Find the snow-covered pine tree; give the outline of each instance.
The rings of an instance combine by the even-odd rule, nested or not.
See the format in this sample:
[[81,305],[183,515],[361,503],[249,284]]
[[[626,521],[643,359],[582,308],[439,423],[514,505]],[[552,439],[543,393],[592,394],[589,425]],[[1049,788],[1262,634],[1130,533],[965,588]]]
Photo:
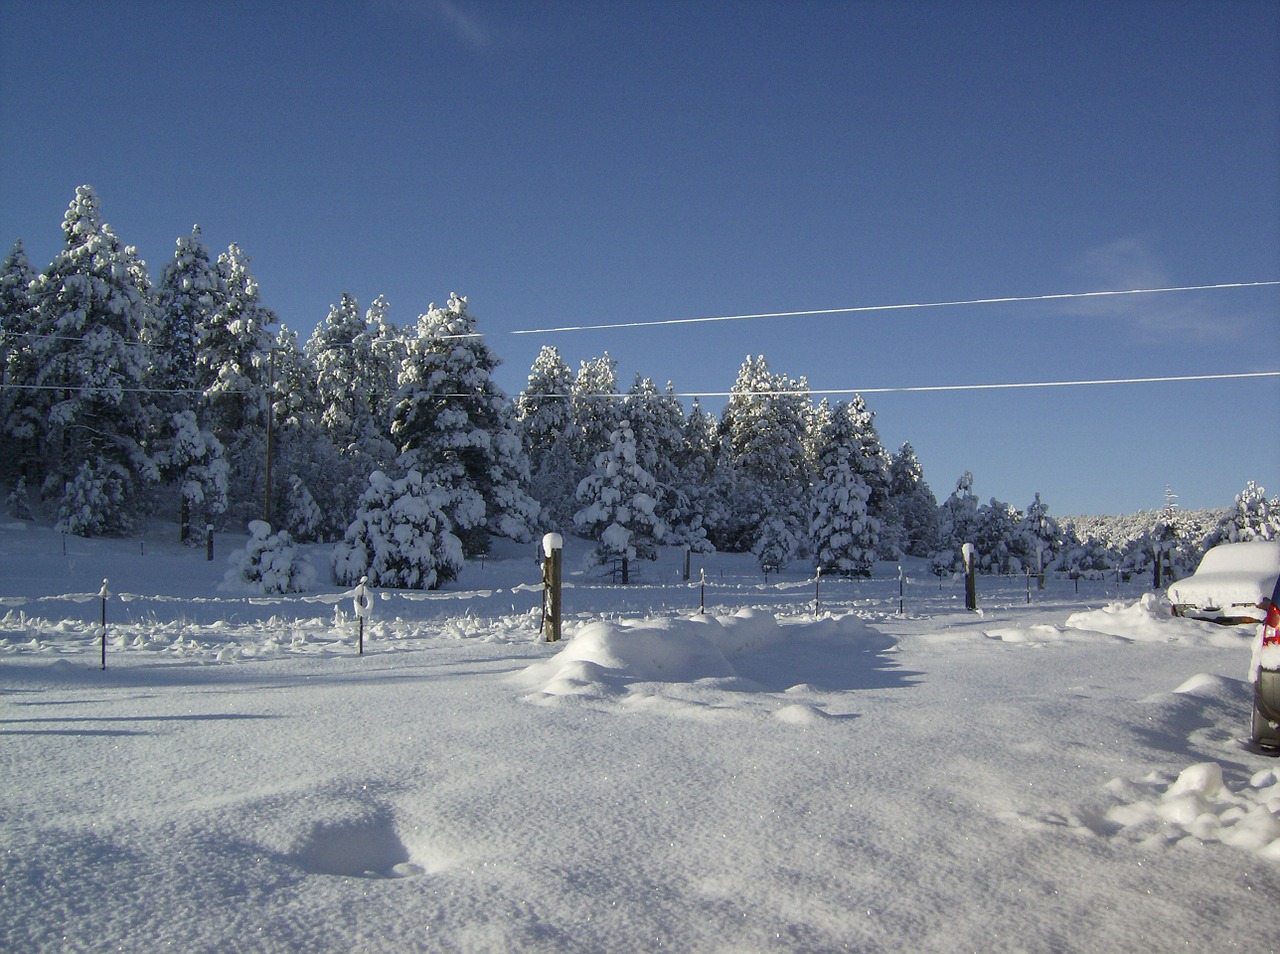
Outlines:
[[151,426],[150,443],[165,482],[178,485],[180,541],[191,544],[201,538],[191,530],[217,519],[227,509],[229,469],[222,444],[211,430],[198,426],[197,355],[199,334],[226,296],[222,280],[201,239],[200,226],[193,226],[190,236],[177,238],[174,258],[163,268],[149,324],[142,329],[143,340],[149,345],[152,361],[145,378],[158,412]]
[[612,433],[610,447],[597,456],[595,470],[581,481],[576,494],[583,508],[575,515],[575,522],[580,531],[599,544],[596,552],[598,563],[620,562],[623,582],[629,583],[630,561],[637,558],[656,559],[656,543],[663,541],[666,528],[659,515],[661,491],[653,477],[639,462],[636,439],[629,422],[624,418]]
[[1018,534],[1021,540],[1020,552],[1025,555],[1024,562],[1033,573],[1041,573],[1057,564],[1062,547],[1062,531],[1058,523],[1050,514],[1037,491],[1034,501],[1027,509],[1018,527]]
[[531,367],[527,385],[516,401],[516,416],[529,463],[531,493],[541,505],[544,523],[551,529],[563,529],[571,525],[577,506],[575,494],[577,485],[585,474],[578,465],[575,454],[576,435],[572,401],[574,374],[555,347],[543,346]]
[[1236,542],[1280,540],[1280,501],[1274,499],[1270,500],[1265,496],[1265,488],[1250,480],[1235,498],[1235,505],[1223,520],[1218,531],[1217,540],[1223,542]]
[[679,467],[687,486],[705,488],[710,485],[718,463],[720,441],[716,416],[702,410],[699,399],[694,397],[689,413],[684,422],[681,448],[678,455]]
[[139,335],[150,318],[145,269],[132,249],[123,248],[112,230],[101,219],[98,198],[90,187],[81,185],[64,218],[64,248],[31,288],[38,334],[34,341],[36,412],[46,423],[40,443],[45,492],[59,499],[59,520],[69,531],[82,534],[121,533],[129,529],[142,502],[139,491],[159,478],[158,468],[143,446],[151,411],[144,403],[142,391],[150,356]]
[[31,297],[31,286],[38,276],[31,266],[22,240],[18,238],[0,267],[0,351],[2,355],[6,381],[13,381],[13,376],[9,371],[9,363],[15,359],[19,350],[30,345],[25,339],[35,328],[34,308]]
[[794,522],[782,514],[771,514],[766,516],[760,526],[751,552],[756,556],[759,565],[766,575],[771,572],[779,572],[785,568],[801,549],[802,542],[794,530]]
[[1081,579],[1098,580],[1103,579],[1115,566],[1115,555],[1102,540],[1090,533],[1081,539],[1071,532],[1063,542],[1063,549],[1058,564],[1066,571],[1069,578],[1077,581]]
[[499,361],[475,330],[476,320],[467,310],[467,300],[454,294],[444,308],[432,307],[419,318],[416,337],[410,341],[400,375],[392,431],[401,451],[400,466],[418,470],[451,494],[446,512],[468,555],[487,553],[491,533],[526,542],[537,524],[539,505],[523,490],[528,480],[528,466],[509,402],[490,376]]
[[767,517],[777,517],[787,531],[770,530],[771,549],[776,551],[780,542],[801,540],[807,506],[806,495],[809,477],[805,453],[805,428],[812,411],[806,380],[797,381],[771,373],[763,356],[747,357],[740,370],[722,419],[726,453],[734,466],[738,507],[736,523],[743,529],[737,539],[712,539],[717,548],[733,551],[754,550]]
[[879,524],[868,512],[870,488],[854,463],[862,452],[859,413],[853,405],[841,402],[822,416],[826,421],[816,441],[817,455],[814,465],[814,483],[808,530],[817,569],[825,573],[869,577],[876,558]]
[[531,467],[537,469],[545,455],[563,439],[563,435],[573,426],[572,408],[570,403],[574,377],[572,370],[554,346],[543,346],[531,366],[526,387],[516,399],[516,417],[520,424]]
[[370,449],[367,455],[392,461],[396,453],[390,430],[392,415],[400,370],[407,352],[406,339],[400,330],[388,319],[390,306],[384,295],[378,295],[365,314],[366,329],[364,335],[368,341],[368,347],[357,347],[357,354],[369,363],[359,371],[368,382],[371,414],[376,430],[363,441]]
[[[345,293],[308,340],[305,351],[316,378],[312,385],[316,400],[315,414],[327,437],[323,449],[333,448],[333,454],[323,453],[323,474],[309,473],[305,479],[321,495],[320,507],[327,516],[313,530],[322,539],[342,530],[332,519],[335,514],[352,512],[371,472],[391,467],[398,453],[390,438],[390,408],[404,352],[403,341],[387,319],[388,304],[380,295],[362,317],[355,298]],[[296,470],[318,470],[300,466]]]
[[612,436],[621,419],[621,408],[617,397],[617,363],[607,352],[602,356],[581,362],[573,384],[572,415],[575,426],[572,452],[579,469],[583,476],[594,468],[597,456],[610,448]]
[[1153,568],[1153,587],[1159,589],[1171,582],[1172,578],[1168,576],[1168,571],[1173,570],[1177,553],[1184,545],[1187,534],[1180,518],[1177,497],[1173,492],[1171,487],[1166,486],[1166,503],[1157,513],[1147,537],[1147,543],[1152,555],[1151,564]]
[[680,467],[684,446],[684,412],[670,382],[663,393],[659,391],[652,380],[637,374],[632,387],[622,401],[622,412],[631,425],[637,448],[637,459],[642,467],[654,477],[658,491],[658,517],[666,528],[665,540],[669,545],[685,547],[701,552],[709,548],[701,512],[689,494],[687,480]]
[[0,476],[21,480],[29,471],[34,475],[38,431],[44,425],[36,404],[36,394],[28,388],[35,383],[34,333],[36,328],[36,315],[30,288],[37,277],[27,258],[22,240],[18,239],[0,267],[0,382],[7,386],[0,389],[0,433],[6,437],[7,451],[0,458]]
[[232,523],[246,523],[251,517],[261,514],[265,479],[265,449],[273,341],[272,326],[278,322],[275,314],[262,303],[258,284],[249,269],[249,257],[234,243],[217,260],[221,298],[198,330],[194,385],[200,392],[198,416],[224,447],[231,470],[229,513]]
[[817,461],[822,449],[823,434],[830,425],[833,411],[830,400],[824,397],[812,410],[808,418],[805,436],[805,442],[806,459],[809,467],[815,471],[817,467]]
[[282,522],[277,515],[288,515],[293,501],[293,482],[296,477],[313,496],[324,519],[310,526],[304,536],[301,523],[293,528],[296,537],[305,542],[331,541],[342,533],[345,521],[340,515],[352,513],[361,489],[320,423],[320,403],[315,384],[316,371],[305,351],[298,345],[298,334],[282,324],[274,344],[271,397],[272,483],[271,511],[276,522]]
[[344,292],[338,304],[331,306],[328,316],[318,325],[308,341],[305,350],[315,369],[315,386],[319,402],[320,420],[332,443],[345,455],[356,454],[361,438],[373,429],[372,396],[370,390],[373,384],[364,374],[371,357],[361,352],[371,351],[371,340],[367,332],[367,324],[354,297]]
[[940,577],[958,571],[961,567],[961,548],[965,542],[974,543],[978,516],[978,501],[973,489],[973,474],[967,471],[957,481],[955,490],[938,508],[938,546],[930,556],[931,571]]
[[938,502],[923,477],[922,467],[909,441],[890,459],[890,502],[901,520],[903,549],[909,556],[926,557],[936,549],[938,534]]
[[290,475],[285,510],[285,527],[295,539],[306,540],[318,540],[323,538],[328,523],[314,497],[302,479],[295,475]]
[[229,468],[222,445],[212,433],[200,427],[193,410],[177,410],[167,418],[155,454],[163,478],[178,483],[180,536],[181,543],[197,543],[201,538],[196,531],[227,511]]
[[851,462],[855,471],[866,483],[869,491],[868,512],[878,523],[879,533],[876,545],[879,556],[885,559],[898,559],[901,555],[903,543],[902,520],[893,507],[890,489],[890,474],[891,458],[882,445],[874,422],[875,412],[870,410],[860,394],[855,394],[849,403],[848,413],[856,436],[858,451]]
[[1022,539],[1018,530],[1024,515],[1011,505],[991,498],[988,504],[979,507],[972,541],[977,549],[978,561],[978,572],[986,574],[1009,574],[1023,572],[1025,565]]
[[680,457],[680,469],[691,509],[701,515],[707,538],[706,549],[714,549],[725,541],[741,539],[746,533],[745,525],[739,516],[736,467],[730,456],[722,451],[723,442],[717,416],[703,410],[695,397],[685,423],[683,445]]
[[[200,227],[194,225],[190,236],[177,238],[174,258],[164,267],[156,292],[156,304],[151,325],[144,330],[144,336],[153,351],[153,363],[148,376],[151,387],[170,389],[181,392],[194,389],[197,383],[196,364],[199,330],[209,324],[215,310],[225,297],[219,273],[201,239]],[[196,406],[191,394],[179,394],[183,400],[174,410]]]
[[405,477],[394,481],[380,471],[370,475],[368,488],[361,498],[356,516],[334,551],[333,576],[335,584],[353,586],[364,577],[374,586],[416,589],[435,589],[456,578],[464,564],[462,544],[452,532],[443,508],[450,503],[447,492],[438,485],[426,480],[420,472],[412,469]]
[[14,484],[13,488],[7,496],[6,505],[9,516],[19,520],[32,520],[34,516],[26,484],[25,477],[19,477]]

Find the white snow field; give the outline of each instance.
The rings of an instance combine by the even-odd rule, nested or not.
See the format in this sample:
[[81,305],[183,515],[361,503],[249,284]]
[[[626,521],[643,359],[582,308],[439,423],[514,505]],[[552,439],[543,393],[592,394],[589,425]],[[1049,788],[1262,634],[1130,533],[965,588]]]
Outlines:
[[[220,588],[233,538],[219,537],[217,559],[167,542],[167,526],[142,541],[65,540],[41,526],[0,523],[0,949],[7,951],[1054,951],[1273,950],[1280,945],[1280,763],[1245,746],[1253,631],[1178,619],[1140,584],[1053,581],[1043,593],[1023,580],[979,580],[980,613],[963,611],[963,586],[908,564],[904,615],[899,615],[897,567],[880,564],[872,581],[822,580],[818,609],[803,567],[764,584],[749,555],[694,559],[707,573],[707,615],[699,616],[699,587],[680,584],[677,552],[638,567],[639,584],[613,587],[583,567],[590,544],[567,539],[564,643],[541,642],[535,547],[507,547],[438,593],[377,593],[361,657],[351,599],[332,586],[301,597],[253,598]],[[108,578],[106,671],[99,667],[102,578]],[[331,547],[308,550],[322,581]]]

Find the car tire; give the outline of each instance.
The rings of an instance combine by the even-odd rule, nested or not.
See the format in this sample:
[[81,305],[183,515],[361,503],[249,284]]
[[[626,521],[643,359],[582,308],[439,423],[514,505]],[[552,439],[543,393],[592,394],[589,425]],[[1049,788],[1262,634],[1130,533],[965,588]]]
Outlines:
[[1251,737],[1253,742],[1260,747],[1268,749],[1280,749],[1280,730],[1272,726],[1255,705],[1252,710],[1251,723]]

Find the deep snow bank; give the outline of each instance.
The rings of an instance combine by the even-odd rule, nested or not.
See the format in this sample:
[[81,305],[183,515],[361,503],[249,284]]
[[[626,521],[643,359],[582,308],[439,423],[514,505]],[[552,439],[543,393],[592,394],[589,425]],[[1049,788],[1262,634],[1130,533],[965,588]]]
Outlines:
[[[641,684],[691,684],[707,692],[787,693],[786,706],[774,713],[785,721],[808,723],[821,711],[794,700],[797,695],[824,696],[823,690],[809,684],[823,676],[822,665],[804,669],[805,658],[831,660],[833,652],[844,656],[851,666],[876,667],[880,653],[890,648],[894,642],[853,615],[782,622],[770,613],[745,608],[730,616],[703,615],[635,620],[592,621],[578,629],[555,656],[533,664],[512,678],[530,691],[527,700],[549,704],[562,697],[608,697],[636,691]],[[780,653],[799,665],[780,681],[768,686],[757,680],[760,658]],[[849,682],[847,671],[840,681]]]

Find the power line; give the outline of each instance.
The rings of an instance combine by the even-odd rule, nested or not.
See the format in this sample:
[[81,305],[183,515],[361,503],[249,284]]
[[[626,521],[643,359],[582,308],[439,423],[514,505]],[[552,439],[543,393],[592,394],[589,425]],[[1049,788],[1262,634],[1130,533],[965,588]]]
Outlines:
[[[1124,296],[1276,286],[1280,281],[1261,281],[1234,283],[1048,294],[1029,296],[1013,296],[979,299],[874,305],[768,313],[685,318],[516,330],[507,333],[514,335],[525,335],[642,328],[789,317],[799,317],[968,306]],[[463,335],[453,337],[476,337],[479,335]]]

